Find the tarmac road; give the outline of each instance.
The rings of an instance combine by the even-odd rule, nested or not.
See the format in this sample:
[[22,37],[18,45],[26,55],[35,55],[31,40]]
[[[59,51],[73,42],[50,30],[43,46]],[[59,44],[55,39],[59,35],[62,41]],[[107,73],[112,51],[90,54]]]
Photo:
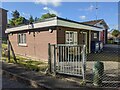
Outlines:
[[19,88],[29,88],[31,87],[19,82],[13,78],[9,78],[4,76],[2,78],[2,88],[4,89],[8,88],[6,89]]

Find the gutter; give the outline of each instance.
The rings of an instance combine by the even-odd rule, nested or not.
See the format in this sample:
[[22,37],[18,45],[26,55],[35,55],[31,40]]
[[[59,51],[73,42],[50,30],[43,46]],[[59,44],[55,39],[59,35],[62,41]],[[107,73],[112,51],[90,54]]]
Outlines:
[[47,27],[58,26],[63,26],[73,28],[82,29],[91,30],[98,31],[102,31],[102,28],[94,26],[88,25],[74,21],[61,18],[57,17],[52,17],[54,18],[51,18],[43,20],[40,22],[35,23],[27,25],[20,26],[6,29],[5,33],[9,33],[19,31],[29,30],[34,29]]

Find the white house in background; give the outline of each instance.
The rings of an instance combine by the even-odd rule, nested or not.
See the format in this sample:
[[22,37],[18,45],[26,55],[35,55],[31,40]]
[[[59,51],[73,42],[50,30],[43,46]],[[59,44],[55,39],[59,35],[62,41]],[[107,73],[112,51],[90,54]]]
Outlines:
[[107,43],[108,33],[109,26],[107,24],[104,20],[105,19],[98,19],[100,20],[95,20],[83,22],[85,24],[87,24],[100,27],[104,29],[103,30],[100,34],[101,38],[100,36],[101,41],[103,41],[105,45]]

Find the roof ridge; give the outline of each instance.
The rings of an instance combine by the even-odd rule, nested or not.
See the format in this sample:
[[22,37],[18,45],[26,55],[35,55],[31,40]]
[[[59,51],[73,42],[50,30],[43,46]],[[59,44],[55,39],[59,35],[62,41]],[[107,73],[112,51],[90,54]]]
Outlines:
[[[99,20],[94,20],[86,21],[84,22],[89,22],[96,21],[105,20],[103,19],[97,19]],[[83,21],[82,23],[84,23]]]

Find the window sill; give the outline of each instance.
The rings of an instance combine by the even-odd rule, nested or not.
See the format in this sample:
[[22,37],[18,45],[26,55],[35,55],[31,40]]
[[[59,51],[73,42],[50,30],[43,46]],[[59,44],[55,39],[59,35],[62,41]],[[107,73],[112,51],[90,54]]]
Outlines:
[[18,44],[18,46],[28,47],[27,46],[27,44]]

